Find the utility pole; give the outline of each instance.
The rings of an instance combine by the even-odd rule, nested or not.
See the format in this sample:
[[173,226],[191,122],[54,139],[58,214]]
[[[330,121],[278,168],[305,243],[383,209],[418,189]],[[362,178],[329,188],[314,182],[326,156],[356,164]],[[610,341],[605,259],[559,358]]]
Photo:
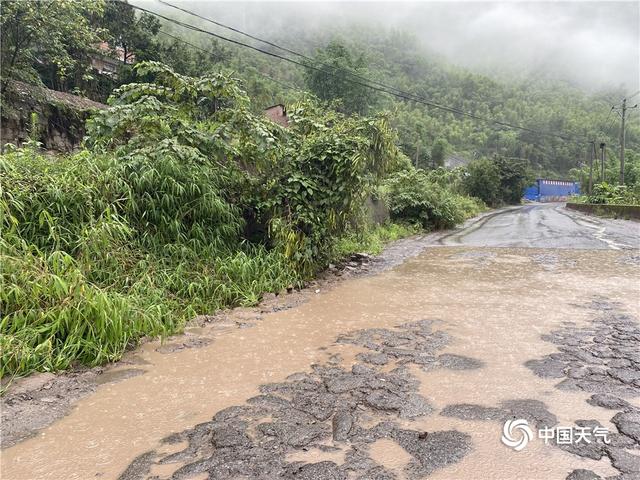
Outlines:
[[594,141],[591,141],[589,145],[589,176],[588,193],[590,194],[592,193],[593,181],[593,167],[594,155],[595,145]]
[[[620,174],[619,181],[620,185],[624,185],[624,179],[625,145],[625,132],[626,114],[628,109],[638,108],[638,104],[631,107],[627,107],[627,98],[622,99],[622,104],[620,108],[621,123],[620,140]],[[617,110],[617,106],[613,108]]]
[[420,143],[418,143],[417,146],[415,160],[415,167],[417,170],[418,166],[418,162],[420,149]]
[[603,183],[605,179],[604,175],[605,171],[605,153],[606,143],[602,142],[600,143],[601,157],[601,168],[600,181]]
[[626,98],[624,98],[622,102],[621,115],[621,132],[620,136],[621,136],[620,140],[621,144],[620,159],[620,177],[619,184],[624,186],[624,165],[625,143],[625,122],[626,108],[627,110],[626,103]]

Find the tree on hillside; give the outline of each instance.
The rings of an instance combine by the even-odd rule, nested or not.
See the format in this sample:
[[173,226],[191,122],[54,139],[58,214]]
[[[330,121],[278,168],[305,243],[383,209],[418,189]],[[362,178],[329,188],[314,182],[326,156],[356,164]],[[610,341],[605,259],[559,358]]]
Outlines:
[[434,144],[431,149],[431,154],[432,168],[443,167],[448,145],[445,139],[438,139]]
[[503,157],[498,157],[493,160],[499,170],[500,176],[501,195],[502,199],[505,203],[512,204],[520,203],[524,190],[530,180],[527,162],[511,158],[507,159]]
[[165,64],[169,65],[177,72],[184,75],[193,76],[203,75],[209,72],[213,66],[226,62],[230,59],[231,55],[230,51],[220,44],[219,40],[213,39],[209,40],[201,49],[197,49],[183,42],[167,37],[169,41],[159,43],[158,48],[158,56]]
[[466,174],[463,181],[465,191],[470,195],[479,198],[487,204],[493,206],[500,203],[500,172],[496,164],[491,159],[483,158],[471,162],[466,168]]
[[119,47],[123,49],[123,63],[130,64],[137,60],[155,59],[158,48],[155,38],[160,28],[160,21],[151,14],[143,13],[137,16],[135,11],[128,3],[120,1],[108,1],[104,10],[104,14],[99,20],[99,24],[108,31],[108,40],[112,48]]
[[368,77],[368,71],[364,57],[360,55],[356,56],[352,54],[346,46],[337,41],[333,41],[325,48],[317,51],[314,60],[310,65],[315,68],[305,70],[305,78],[307,86],[316,96],[322,100],[339,102],[338,108],[346,113],[365,113],[369,108],[374,97],[371,90],[354,82],[360,81],[352,74]]
[[491,159],[484,158],[473,161],[466,168],[466,174],[463,181],[465,191],[470,195],[481,199],[489,205],[496,206],[502,204],[519,204],[524,190],[529,180],[529,174],[527,162],[518,159],[499,157],[495,157]]
[[100,39],[100,30],[90,25],[89,16],[100,15],[105,4],[101,1],[85,2],[66,0],[52,0],[30,1],[7,0],[2,2],[0,14],[2,86],[3,93],[11,79],[37,83],[41,82],[37,67],[50,67],[52,76],[60,80],[74,74],[85,75],[89,67],[88,56]]

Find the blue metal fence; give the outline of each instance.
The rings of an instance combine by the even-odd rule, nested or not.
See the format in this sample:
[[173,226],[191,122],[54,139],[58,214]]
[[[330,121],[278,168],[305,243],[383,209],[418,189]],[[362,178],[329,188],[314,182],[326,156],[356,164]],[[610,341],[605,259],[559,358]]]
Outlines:
[[524,198],[533,201],[543,202],[566,201],[571,195],[580,195],[580,186],[579,182],[560,180],[537,179],[533,185],[526,188],[523,195]]

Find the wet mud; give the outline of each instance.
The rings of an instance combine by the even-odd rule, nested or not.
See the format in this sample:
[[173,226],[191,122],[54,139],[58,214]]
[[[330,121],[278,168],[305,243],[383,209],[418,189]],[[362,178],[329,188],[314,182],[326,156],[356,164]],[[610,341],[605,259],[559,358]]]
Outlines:
[[[72,400],[56,422],[2,451],[3,478],[30,479],[144,478],[162,480],[173,478],[303,478],[388,479],[519,478],[526,479],[635,478],[638,399],[634,374],[628,372],[637,343],[638,291],[637,251],[427,246],[434,241],[418,237],[398,243],[386,259],[353,259],[309,285],[307,290],[268,295],[258,307],[236,309],[198,318],[181,334],[161,342],[148,341],[102,374],[92,370],[17,382],[3,400],[17,419],[23,406],[36,401],[44,417],[70,398],[55,386],[60,378],[77,378],[79,401]],[[576,427],[601,425],[612,432],[610,444],[574,449],[547,444],[535,438],[519,453],[500,443],[503,421],[523,417],[535,428],[563,425]],[[598,360],[577,355],[587,351]]]
[[[334,354],[326,364],[313,366],[311,373],[301,372],[290,375],[284,382],[260,386],[261,394],[248,399],[245,404],[228,408],[217,413],[211,421],[163,439],[165,443],[188,442],[184,450],[162,457],[152,450],[137,457],[119,478],[123,480],[151,478],[150,473],[154,465],[175,465],[175,471],[165,478],[177,479],[190,478],[195,474],[207,473],[208,478],[223,479],[243,478],[268,479],[280,478],[303,479],[396,478],[396,472],[377,463],[369,454],[370,446],[380,440],[393,441],[411,456],[402,469],[404,478],[420,478],[462,459],[472,448],[469,434],[453,430],[431,432],[409,428],[399,423],[400,418],[410,420],[433,413],[433,408],[427,399],[417,393],[419,383],[407,367],[411,365],[421,368],[455,368],[478,365],[473,359],[436,355],[448,342],[448,336],[432,330],[432,321],[419,321],[391,329],[380,328],[361,330],[339,337],[338,343],[361,346],[369,352],[356,355],[366,363],[355,363],[348,369],[341,365],[341,358]],[[301,462],[287,460],[311,449],[321,452],[341,452],[342,461]]]

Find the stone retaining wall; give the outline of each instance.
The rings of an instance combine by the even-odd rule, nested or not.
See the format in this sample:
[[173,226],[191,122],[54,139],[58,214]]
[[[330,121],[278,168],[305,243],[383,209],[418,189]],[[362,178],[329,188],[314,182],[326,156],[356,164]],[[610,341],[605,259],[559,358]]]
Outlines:
[[5,97],[6,104],[2,108],[0,127],[0,148],[9,143],[19,146],[29,138],[31,126],[31,114],[36,113],[38,122],[38,139],[45,149],[61,152],[69,152],[79,147],[85,133],[85,122],[92,112],[107,106],[79,96],[55,91],[41,87],[20,82],[11,82]]
[[640,220],[640,206],[632,205],[614,205],[592,204],[566,203],[567,208],[583,212],[588,214],[618,218],[631,219]]

